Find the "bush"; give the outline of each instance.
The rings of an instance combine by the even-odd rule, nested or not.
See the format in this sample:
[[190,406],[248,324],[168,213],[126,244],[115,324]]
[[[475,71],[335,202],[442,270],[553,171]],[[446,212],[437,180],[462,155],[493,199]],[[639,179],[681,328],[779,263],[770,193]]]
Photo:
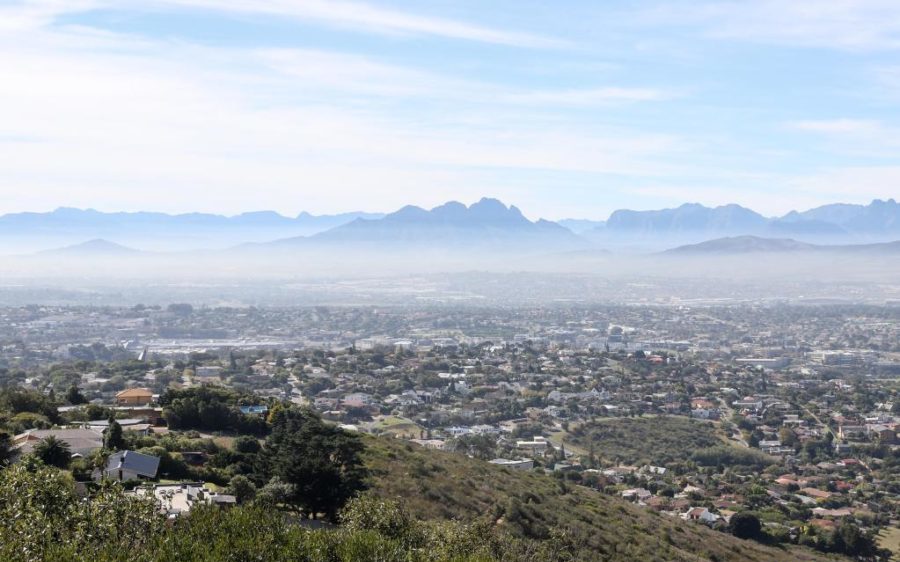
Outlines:
[[761,534],[761,524],[759,519],[755,514],[748,512],[742,512],[733,515],[729,524],[731,532],[734,536],[743,539],[757,539]]
[[354,562],[366,560],[385,562],[552,562],[569,559],[557,555],[565,550],[565,543],[551,543],[539,548],[511,538],[486,524],[420,523],[410,519],[400,504],[367,498],[352,501],[342,518],[346,523],[342,529],[312,531],[293,524],[280,513],[260,507],[238,507],[225,511],[212,506],[200,506],[168,525],[152,500],[125,494],[121,486],[109,482],[86,501],[78,499],[64,474],[49,468],[39,468],[34,474],[21,465],[0,472],[0,560],[7,562],[166,562],[178,561],[209,562],[264,560],[268,562]]

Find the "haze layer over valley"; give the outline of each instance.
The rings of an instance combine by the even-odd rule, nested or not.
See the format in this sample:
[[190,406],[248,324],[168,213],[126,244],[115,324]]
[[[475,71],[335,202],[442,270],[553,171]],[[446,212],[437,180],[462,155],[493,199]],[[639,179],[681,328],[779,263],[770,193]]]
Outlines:
[[[4,283],[0,297],[9,301],[71,298],[123,303],[132,300],[162,302],[179,293],[208,303],[374,303],[421,299],[442,301],[492,299],[514,302],[573,300],[584,302],[619,302],[690,299],[834,299],[882,303],[900,298],[900,208],[894,200],[876,201],[867,206],[835,205],[770,220],[736,205],[712,208],[692,204],[660,211],[616,211],[605,223],[575,232],[558,222],[527,219],[517,207],[487,197],[468,206],[453,201],[430,210],[409,206],[384,216],[352,213],[320,220],[318,233],[259,239],[287,233],[305,221],[264,213],[228,218],[203,215],[116,214],[70,211],[0,217],[0,232],[8,250],[25,238],[22,249],[46,243],[48,232],[64,245],[6,257],[0,265]],[[204,248],[197,244],[211,237]]]

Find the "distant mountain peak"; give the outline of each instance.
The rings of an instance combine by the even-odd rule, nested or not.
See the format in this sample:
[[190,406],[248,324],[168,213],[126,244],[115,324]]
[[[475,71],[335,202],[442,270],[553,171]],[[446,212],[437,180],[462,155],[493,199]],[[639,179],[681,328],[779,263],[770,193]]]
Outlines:
[[665,251],[669,254],[714,254],[737,253],[806,251],[817,249],[817,246],[786,238],[767,238],[749,235],[725,237],[694,244],[681,246]]
[[48,250],[40,253],[42,254],[82,256],[118,256],[141,253],[140,251],[105,239],[93,239],[81,243],[56,249]]
[[738,205],[728,205],[712,208],[696,203],[686,203],[676,208],[647,211],[620,210],[613,212],[606,224],[606,228],[611,231],[638,232],[647,235],[658,235],[673,232],[708,232],[726,234],[748,233],[763,227],[768,220],[762,215]]

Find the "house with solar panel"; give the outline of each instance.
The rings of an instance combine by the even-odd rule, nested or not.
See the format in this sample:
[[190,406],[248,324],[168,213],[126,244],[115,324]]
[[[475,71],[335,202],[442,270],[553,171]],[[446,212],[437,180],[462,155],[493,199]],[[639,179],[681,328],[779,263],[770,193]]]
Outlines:
[[103,471],[103,478],[123,482],[138,479],[152,479],[156,478],[157,473],[160,461],[159,457],[144,454],[133,451],[120,451],[110,455]]

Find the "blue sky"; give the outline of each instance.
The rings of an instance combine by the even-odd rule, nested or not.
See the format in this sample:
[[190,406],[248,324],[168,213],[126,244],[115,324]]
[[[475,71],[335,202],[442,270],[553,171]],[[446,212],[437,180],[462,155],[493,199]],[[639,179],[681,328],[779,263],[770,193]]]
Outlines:
[[861,202],[900,195],[900,3],[893,0],[691,1],[676,2],[490,0],[349,2],[326,0],[43,0],[0,2],[0,213],[71,206],[113,210],[209,211],[230,214],[266,208],[283,212],[389,211],[407,203],[432,206],[451,199],[470,202],[489,195],[517,205],[530,217],[603,219],[616,208],[652,209],[692,202],[714,205],[736,202],[773,215],[836,201]]

